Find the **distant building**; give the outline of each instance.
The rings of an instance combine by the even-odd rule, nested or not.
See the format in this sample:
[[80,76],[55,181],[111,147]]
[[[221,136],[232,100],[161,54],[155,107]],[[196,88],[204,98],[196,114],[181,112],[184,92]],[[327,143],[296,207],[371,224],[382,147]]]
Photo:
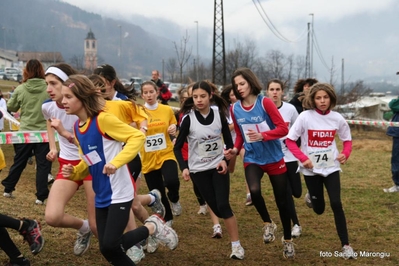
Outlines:
[[95,38],[94,34],[91,29],[90,29],[85,40],[84,45],[84,51],[85,69],[89,70],[91,73],[97,66],[97,42]]
[[17,53],[17,55],[18,59],[20,68],[24,68],[27,62],[28,61],[32,59],[36,59],[40,61],[45,69],[46,69],[51,65],[55,64],[56,63],[64,62],[64,60],[60,52],[31,52],[21,51]]
[[12,67],[14,66],[14,62],[18,61],[16,60],[18,59],[15,51],[9,50],[0,49],[0,69],[4,69],[7,67]]

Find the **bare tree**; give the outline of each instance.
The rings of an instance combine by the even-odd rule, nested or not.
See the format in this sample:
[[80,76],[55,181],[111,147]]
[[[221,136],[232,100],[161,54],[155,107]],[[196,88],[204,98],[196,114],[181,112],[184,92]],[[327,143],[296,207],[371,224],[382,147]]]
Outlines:
[[266,62],[266,67],[268,70],[273,76],[275,78],[282,80],[284,80],[284,76],[285,56],[281,51],[277,50],[271,50],[271,51],[267,53]]
[[286,59],[286,76],[284,81],[285,83],[285,87],[287,91],[291,88],[292,82],[292,74],[294,66],[294,55],[289,55]]
[[175,41],[174,44],[177,57],[177,62],[179,67],[180,79],[180,83],[183,83],[183,70],[190,58],[192,53],[192,48],[191,46],[188,50],[187,45],[189,41],[189,37],[187,31],[186,32],[185,36],[183,36],[180,42],[179,48]]
[[84,70],[84,55],[75,55],[71,57],[70,61],[70,65],[77,70]]
[[228,81],[236,68],[245,67],[252,69],[254,72],[255,70],[254,68],[257,64],[257,48],[255,42],[250,40],[247,40],[244,45],[240,42],[236,43],[234,49],[226,53],[226,75]]
[[365,96],[369,94],[373,90],[369,87],[364,85],[364,84],[363,80],[358,80],[358,81],[351,83],[345,85],[345,88],[349,88],[343,92],[344,93],[336,91],[338,95],[337,96],[337,103],[338,105],[343,104],[354,102]]
[[333,85],[336,83],[336,68],[334,62],[334,58],[333,56],[331,62],[330,77],[330,84]]
[[169,58],[166,63],[166,69],[169,75],[170,82],[171,81],[175,81],[177,75],[178,67],[177,61],[176,58]]
[[300,79],[305,77],[305,67],[306,63],[305,56],[296,56],[295,60],[295,64],[296,80]]

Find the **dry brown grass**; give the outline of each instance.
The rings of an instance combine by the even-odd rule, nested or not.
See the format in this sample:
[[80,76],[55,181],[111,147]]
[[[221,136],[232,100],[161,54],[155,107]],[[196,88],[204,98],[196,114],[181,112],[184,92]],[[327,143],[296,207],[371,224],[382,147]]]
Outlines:
[[[281,241],[282,229],[270,184],[266,175],[263,180],[263,191],[270,214],[278,226],[276,242],[266,245],[262,243],[262,222],[254,207],[245,207],[245,188],[242,167],[237,162],[237,169],[231,178],[231,204],[238,220],[240,239],[246,252],[244,261],[233,261],[228,258],[230,251],[229,237],[223,224],[224,237],[218,240],[210,238],[212,226],[209,216],[200,216],[196,214],[198,208],[190,182],[181,181],[181,201],[183,208],[183,214],[175,218],[174,227],[180,238],[179,246],[174,252],[162,247],[154,254],[146,254],[146,258],[138,265],[279,265],[283,264],[294,265],[399,265],[397,244],[399,203],[399,193],[385,194],[381,188],[392,186],[390,167],[391,140],[381,132],[368,131],[366,132],[354,130],[353,154],[347,164],[343,166],[343,172],[341,176],[343,205],[346,213],[350,241],[355,251],[384,252],[391,253],[389,258],[364,257],[348,261],[336,257],[328,258],[320,256],[320,251],[332,252],[340,250],[340,243],[335,229],[332,212],[327,201],[326,213],[319,216],[305,206],[303,199],[296,199],[297,213],[303,228],[303,235],[295,240],[296,248],[296,259],[287,261],[283,258]],[[44,223],[44,206],[34,205],[35,195],[34,166],[27,166],[18,184],[14,199],[0,198],[1,212],[16,217],[31,217],[41,221],[43,234],[46,240],[45,249],[36,257],[29,255],[27,244],[23,243],[20,236],[10,230],[16,243],[35,265],[108,265],[98,250],[98,243],[95,238],[88,252],[81,257],[73,256],[73,246],[76,231],[69,229],[52,228]],[[80,189],[67,207],[67,212],[82,218],[86,217],[84,191]],[[7,168],[1,173],[2,179],[6,176],[12,163],[13,150],[11,145],[2,145],[7,161]],[[6,255],[0,251],[0,261],[6,261]],[[146,186],[143,182],[140,192],[147,193]],[[57,164],[53,164],[53,174],[57,171]]]

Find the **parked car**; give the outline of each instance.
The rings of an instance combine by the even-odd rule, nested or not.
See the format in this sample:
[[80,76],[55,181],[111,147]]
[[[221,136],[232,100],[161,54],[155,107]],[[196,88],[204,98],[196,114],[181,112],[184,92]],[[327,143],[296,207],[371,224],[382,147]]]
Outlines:
[[170,100],[173,101],[178,101],[178,93],[177,93],[179,89],[183,86],[181,83],[170,83],[168,89],[169,87],[169,90],[172,94],[172,96]]
[[142,82],[143,82],[142,79],[143,78],[137,77],[131,77],[130,80],[132,82],[134,82],[134,87],[136,91],[140,91]]
[[132,83],[127,79],[122,78],[118,80],[125,86],[128,86]]
[[8,80],[7,74],[3,71],[0,71],[0,79],[4,80]]

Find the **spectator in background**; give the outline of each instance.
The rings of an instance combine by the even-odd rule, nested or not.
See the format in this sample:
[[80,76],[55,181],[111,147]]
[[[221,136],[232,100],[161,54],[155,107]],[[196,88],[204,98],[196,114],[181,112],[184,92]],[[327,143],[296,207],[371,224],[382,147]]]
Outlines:
[[[387,134],[388,135],[393,137],[392,154],[391,159],[391,163],[392,179],[395,185],[387,189],[384,189],[384,192],[388,193],[399,192],[399,127],[388,127]],[[391,121],[394,122],[399,122],[399,97],[395,99],[393,99],[389,102],[389,106],[391,110],[392,110],[394,114]]]
[[[4,110],[6,111],[7,109],[7,104],[5,100],[1,90],[0,91],[0,107]],[[0,130],[1,132],[4,128],[4,120],[3,116],[0,120]]]
[[296,83],[294,87],[295,96],[288,102],[292,104],[293,104],[297,110],[298,114],[299,114],[304,110],[303,108],[302,101],[305,97],[310,87],[314,84],[318,82],[318,80],[313,78],[310,78],[306,79],[299,79]]
[[118,78],[115,70],[112,66],[107,64],[102,64],[104,65],[99,66],[94,70],[94,74],[95,74],[99,75],[105,79],[106,83],[105,91],[103,94],[104,98],[108,100],[126,100],[132,98],[134,93],[134,89],[130,90],[126,89],[124,85],[120,82]]
[[[11,112],[15,112],[20,109],[21,114],[20,131],[42,131],[46,130],[46,122],[41,111],[42,103],[49,98],[46,89],[46,83],[44,79],[44,70],[40,61],[33,59],[28,61],[23,73],[24,78],[23,83],[16,88],[11,98],[7,103],[7,107]],[[4,197],[10,198],[21,175],[26,166],[27,162],[33,151],[35,156],[37,165],[36,176],[36,204],[42,205],[48,196],[49,190],[47,185],[48,179],[48,174],[51,170],[51,163],[45,158],[49,151],[49,143],[24,143],[15,145],[15,151],[14,162],[11,167],[8,175],[1,183],[4,187]]]
[[[304,111],[305,110],[303,106],[303,101],[309,91],[311,86],[312,86],[319,81],[316,79],[310,78],[306,78],[308,79],[299,79],[296,83],[294,87],[295,96],[288,102],[293,105],[294,105],[299,115],[302,111]],[[310,208],[312,208],[313,207],[310,198],[309,192],[307,192],[304,197],[306,205]],[[296,145],[300,146],[301,141],[299,137]]]
[[168,102],[172,96],[172,94],[167,87],[159,77],[159,71],[157,70],[153,70],[152,73],[152,77],[151,81],[152,81],[157,85],[159,93],[158,98],[161,102],[163,104],[168,105]]

